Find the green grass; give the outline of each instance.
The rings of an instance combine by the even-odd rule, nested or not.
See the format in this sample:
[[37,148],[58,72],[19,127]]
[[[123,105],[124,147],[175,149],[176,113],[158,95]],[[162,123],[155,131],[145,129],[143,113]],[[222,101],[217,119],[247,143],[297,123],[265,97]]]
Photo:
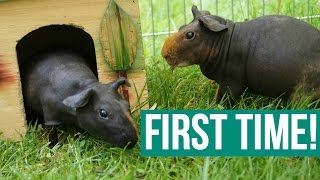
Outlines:
[[[48,135],[44,129],[31,127],[25,138],[20,142],[0,141],[0,179],[83,179],[94,179],[98,178],[107,179],[111,178],[116,179],[202,179],[206,177],[212,179],[320,179],[319,171],[320,159],[313,157],[213,157],[206,158],[202,157],[140,157],[140,142],[134,149],[128,150],[117,148],[111,148],[102,142],[81,131],[79,132],[72,128],[60,128],[60,145],[50,150],[47,145]],[[168,70],[168,66],[162,61],[155,61],[153,66],[147,66],[150,101],[151,105],[156,103],[158,109],[223,109],[223,105],[215,105],[213,102],[216,85],[204,77],[199,71],[197,67],[178,69],[173,72]],[[284,105],[280,100],[245,94],[233,108],[238,109],[263,109],[288,108],[300,109],[313,108],[308,100]],[[139,127],[139,115],[134,117]]]
[[[140,156],[140,142],[134,149],[128,150],[117,148],[111,148],[102,142],[81,131],[70,128],[60,128],[60,144],[53,149],[49,149],[47,145],[48,135],[44,129],[31,127],[25,138],[20,142],[0,141],[0,179],[83,179],[94,179],[98,178],[107,179],[111,178],[116,179],[202,179],[206,177],[212,179],[320,179],[319,169],[320,159],[313,157],[210,157],[144,157]],[[213,101],[216,85],[204,77],[199,71],[197,67],[186,68],[171,72],[165,63],[160,62],[153,66],[148,66],[148,79],[151,104],[157,103],[159,109],[224,109],[222,105],[214,105]],[[272,109],[281,107],[281,101],[258,96],[246,95],[232,108],[239,109]],[[309,101],[302,101],[297,104],[293,103],[285,106],[284,108],[312,108]],[[134,117],[139,127],[139,115]]]
[[[178,157],[141,157],[140,152],[140,142],[131,151],[118,148],[111,148],[102,142],[81,131],[80,133],[72,128],[59,128],[60,144],[53,149],[48,149],[48,135],[44,129],[31,127],[28,133],[21,142],[0,141],[0,179],[111,179],[237,179],[320,179],[320,159],[315,157]],[[224,105],[217,105],[213,103],[217,85],[203,76],[197,66],[177,69],[173,72],[159,55],[163,41],[166,36],[160,36],[155,38],[156,57],[153,58],[152,37],[144,38],[148,87],[149,91],[149,101],[151,106],[156,104],[158,109],[224,109]],[[307,99],[286,103],[278,99],[272,99],[260,96],[246,94],[231,108],[236,109],[313,109],[314,105]],[[167,17],[167,13],[165,1],[157,1],[153,0],[154,4],[155,31],[168,31],[168,21],[162,17]],[[171,12],[170,19],[171,30],[175,30],[184,23],[182,0],[170,1]],[[148,5],[150,0],[140,0],[140,8],[142,23],[142,29],[144,33],[151,32],[151,11]],[[276,8],[277,1],[273,0],[267,2],[266,13],[271,13],[278,9],[283,13],[292,12],[290,1],[283,1],[281,8]],[[246,1],[235,1],[235,20],[242,20],[247,17]],[[261,15],[261,1],[251,1],[250,18]],[[230,1],[224,1],[219,4],[219,13],[230,18]],[[306,9],[305,1],[296,0],[296,15],[305,16]],[[202,8],[207,7],[210,11],[215,12],[215,1],[203,0]],[[190,9],[192,2],[187,0],[186,6],[188,23],[191,19]],[[311,0],[313,11],[319,13],[319,2]],[[135,115],[135,119],[139,128],[139,115]],[[314,20],[313,25],[319,27],[319,20]]]
[[[218,0],[218,7],[215,0],[179,0],[169,1],[169,5],[164,1],[160,1],[152,0],[153,4],[151,11],[151,0],[140,0],[140,8],[142,31],[144,33],[152,33],[153,29],[155,33],[160,32],[176,31],[181,25],[188,23],[192,20],[191,6],[194,4],[203,9],[204,10],[209,10],[212,14],[216,14],[227,19],[233,20],[236,22],[243,21],[247,19],[251,19],[263,15],[263,0],[233,0],[233,7],[232,4],[232,0]],[[319,0],[265,0],[264,14],[280,14],[298,17],[305,17],[309,15],[320,15],[320,4]],[[166,34],[154,37],[150,36],[144,38],[144,45],[145,57],[149,60],[154,58],[154,55],[159,57]],[[303,19],[320,29],[320,18],[316,18],[314,19]],[[152,24],[152,19],[154,22],[154,30]],[[294,1],[296,5],[292,5]],[[186,2],[184,7],[184,1]],[[186,12],[186,18],[184,15]],[[199,3],[202,2],[202,5]]]
[[[315,158],[290,158],[282,157],[278,158],[272,157],[211,157],[207,159],[204,157],[183,157],[179,158],[175,157],[166,158],[150,157],[141,157],[137,149],[131,150],[125,150],[114,148],[107,148],[102,144],[91,138],[86,136],[81,136],[77,138],[68,136],[64,145],[59,148],[49,149],[43,144],[43,140],[38,140],[37,131],[31,131],[21,143],[8,143],[1,142],[0,149],[2,153],[0,165],[0,179],[38,179],[42,178],[47,179],[93,179],[100,178],[109,179],[109,178],[120,179],[200,179],[207,175],[211,179],[273,179],[277,178],[282,179],[317,179],[320,177],[318,172],[319,160]],[[208,165],[208,171],[204,171],[205,161]]]

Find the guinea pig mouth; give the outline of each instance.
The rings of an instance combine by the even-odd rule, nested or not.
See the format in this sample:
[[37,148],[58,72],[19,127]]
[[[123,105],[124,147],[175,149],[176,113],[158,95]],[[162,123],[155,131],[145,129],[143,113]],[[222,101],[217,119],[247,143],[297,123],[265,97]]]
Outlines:
[[177,67],[176,64],[177,63],[172,63],[171,61],[167,61],[167,62],[171,69],[175,69]]
[[98,139],[99,139],[105,142],[111,146],[113,147],[117,147],[130,149],[134,147],[138,140],[138,136],[136,134],[132,134],[128,135],[122,132],[123,133],[117,134],[119,133],[106,133],[100,134],[90,133],[93,135]]
[[103,140],[111,144],[113,146],[117,147],[130,149],[134,147],[138,140],[138,136],[136,133],[136,131],[127,131],[120,130],[116,131],[108,133],[110,135],[105,134]]
[[166,60],[166,61],[169,66],[173,69],[177,67],[178,67],[178,62],[175,58],[169,57],[171,58],[168,57],[164,59]]
[[173,70],[178,67],[185,67],[190,65],[191,64],[186,61],[181,62],[173,61],[169,61],[171,62],[167,61],[168,65],[169,65],[171,70]]
[[132,138],[128,138],[127,136],[123,136],[119,138],[118,141],[117,141],[113,144],[118,147],[122,148],[126,147],[128,149],[132,149],[135,145],[136,144],[138,139],[136,137]]
[[128,142],[123,143],[119,143],[115,146],[122,148],[126,148],[125,147],[128,149],[131,149],[135,146],[136,142],[137,141],[134,142],[130,141]]
[[185,67],[190,65],[191,64],[186,61],[185,61],[177,64],[176,63],[176,67]]

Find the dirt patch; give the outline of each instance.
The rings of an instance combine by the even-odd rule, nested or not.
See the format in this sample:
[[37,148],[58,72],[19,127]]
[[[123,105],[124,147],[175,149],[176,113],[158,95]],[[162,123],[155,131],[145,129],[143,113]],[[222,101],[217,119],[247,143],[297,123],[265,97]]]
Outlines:
[[17,78],[16,77],[13,73],[11,73],[9,69],[7,64],[4,62],[3,58],[4,57],[0,55],[0,91],[6,88],[15,82]]

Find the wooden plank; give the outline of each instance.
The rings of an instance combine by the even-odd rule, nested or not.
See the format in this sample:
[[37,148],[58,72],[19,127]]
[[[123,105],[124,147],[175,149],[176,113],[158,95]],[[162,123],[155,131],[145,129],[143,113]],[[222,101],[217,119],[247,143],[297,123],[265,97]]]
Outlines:
[[[53,24],[60,24],[75,25],[83,28],[83,30],[90,34],[94,42],[97,61],[97,65],[100,83],[106,83],[114,79],[117,74],[113,72],[107,64],[104,58],[99,37],[101,20],[105,12],[109,0],[94,0],[96,1],[80,0],[76,1],[72,0],[58,0],[54,1],[48,0],[17,0],[11,1],[0,2],[0,55],[2,60],[16,79],[11,85],[6,85],[6,88],[0,90],[0,132],[3,132],[3,138],[17,140],[24,134],[26,130],[24,109],[22,103],[23,99],[21,91],[21,87],[16,52],[16,46],[18,41],[27,34],[32,31],[41,27]],[[144,60],[141,53],[138,59],[139,65],[136,71],[129,71],[129,78],[132,83],[138,84],[138,91],[143,94],[142,98],[146,99],[147,91],[142,88],[145,84]],[[131,12],[134,18],[139,21],[138,0],[120,0],[119,2],[127,4],[126,6]],[[134,86],[128,89],[133,99],[134,97]],[[137,100],[133,100],[131,105],[133,108],[137,104]],[[138,48],[142,48],[142,40],[140,43]]]
[[21,106],[21,98],[16,94],[20,93],[18,86],[19,85],[18,80],[19,79],[18,74],[13,73],[17,66],[13,63],[4,63],[8,61],[4,55],[0,59],[0,80],[1,78],[0,85],[0,132],[2,133],[0,137],[4,139],[17,139],[21,138],[21,135],[25,134],[26,130],[26,125],[24,120],[25,116],[23,106]]

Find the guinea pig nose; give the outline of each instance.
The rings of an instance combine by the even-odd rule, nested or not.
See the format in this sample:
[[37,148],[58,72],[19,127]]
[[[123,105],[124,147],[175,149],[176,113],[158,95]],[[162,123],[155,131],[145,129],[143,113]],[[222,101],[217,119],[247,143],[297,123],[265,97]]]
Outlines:
[[134,147],[138,140],[138,138],[134,137],[136,138],[131,138],[129,142],[128,141],[128,145],[127,148],[130,149]]
[[167,59],[169,55],[168,56],[168,51],[166,47],[164,46],[161,51],[161,54],[163,58]]
[[166,55],[162,57],[164,57],[164,59],[166,59],[168,58],[168,55]]
[[161,52],[163,53],[161,53],[164,59],[167,59],[168,58],[168,54],[163,51]]
[[138,138],[136,134],[130,134],[130,135],[122,133],[124,138],[127,143],[125,144],[128,146],[125,146],[129,149],[133,148],[137,142],[138,140]]
[[122,148],[126,147],[128,149],[132,149],[135,145],[137,142],[137,138],[130,138],[127,136],[123,136],[123,138],[115,145]]

